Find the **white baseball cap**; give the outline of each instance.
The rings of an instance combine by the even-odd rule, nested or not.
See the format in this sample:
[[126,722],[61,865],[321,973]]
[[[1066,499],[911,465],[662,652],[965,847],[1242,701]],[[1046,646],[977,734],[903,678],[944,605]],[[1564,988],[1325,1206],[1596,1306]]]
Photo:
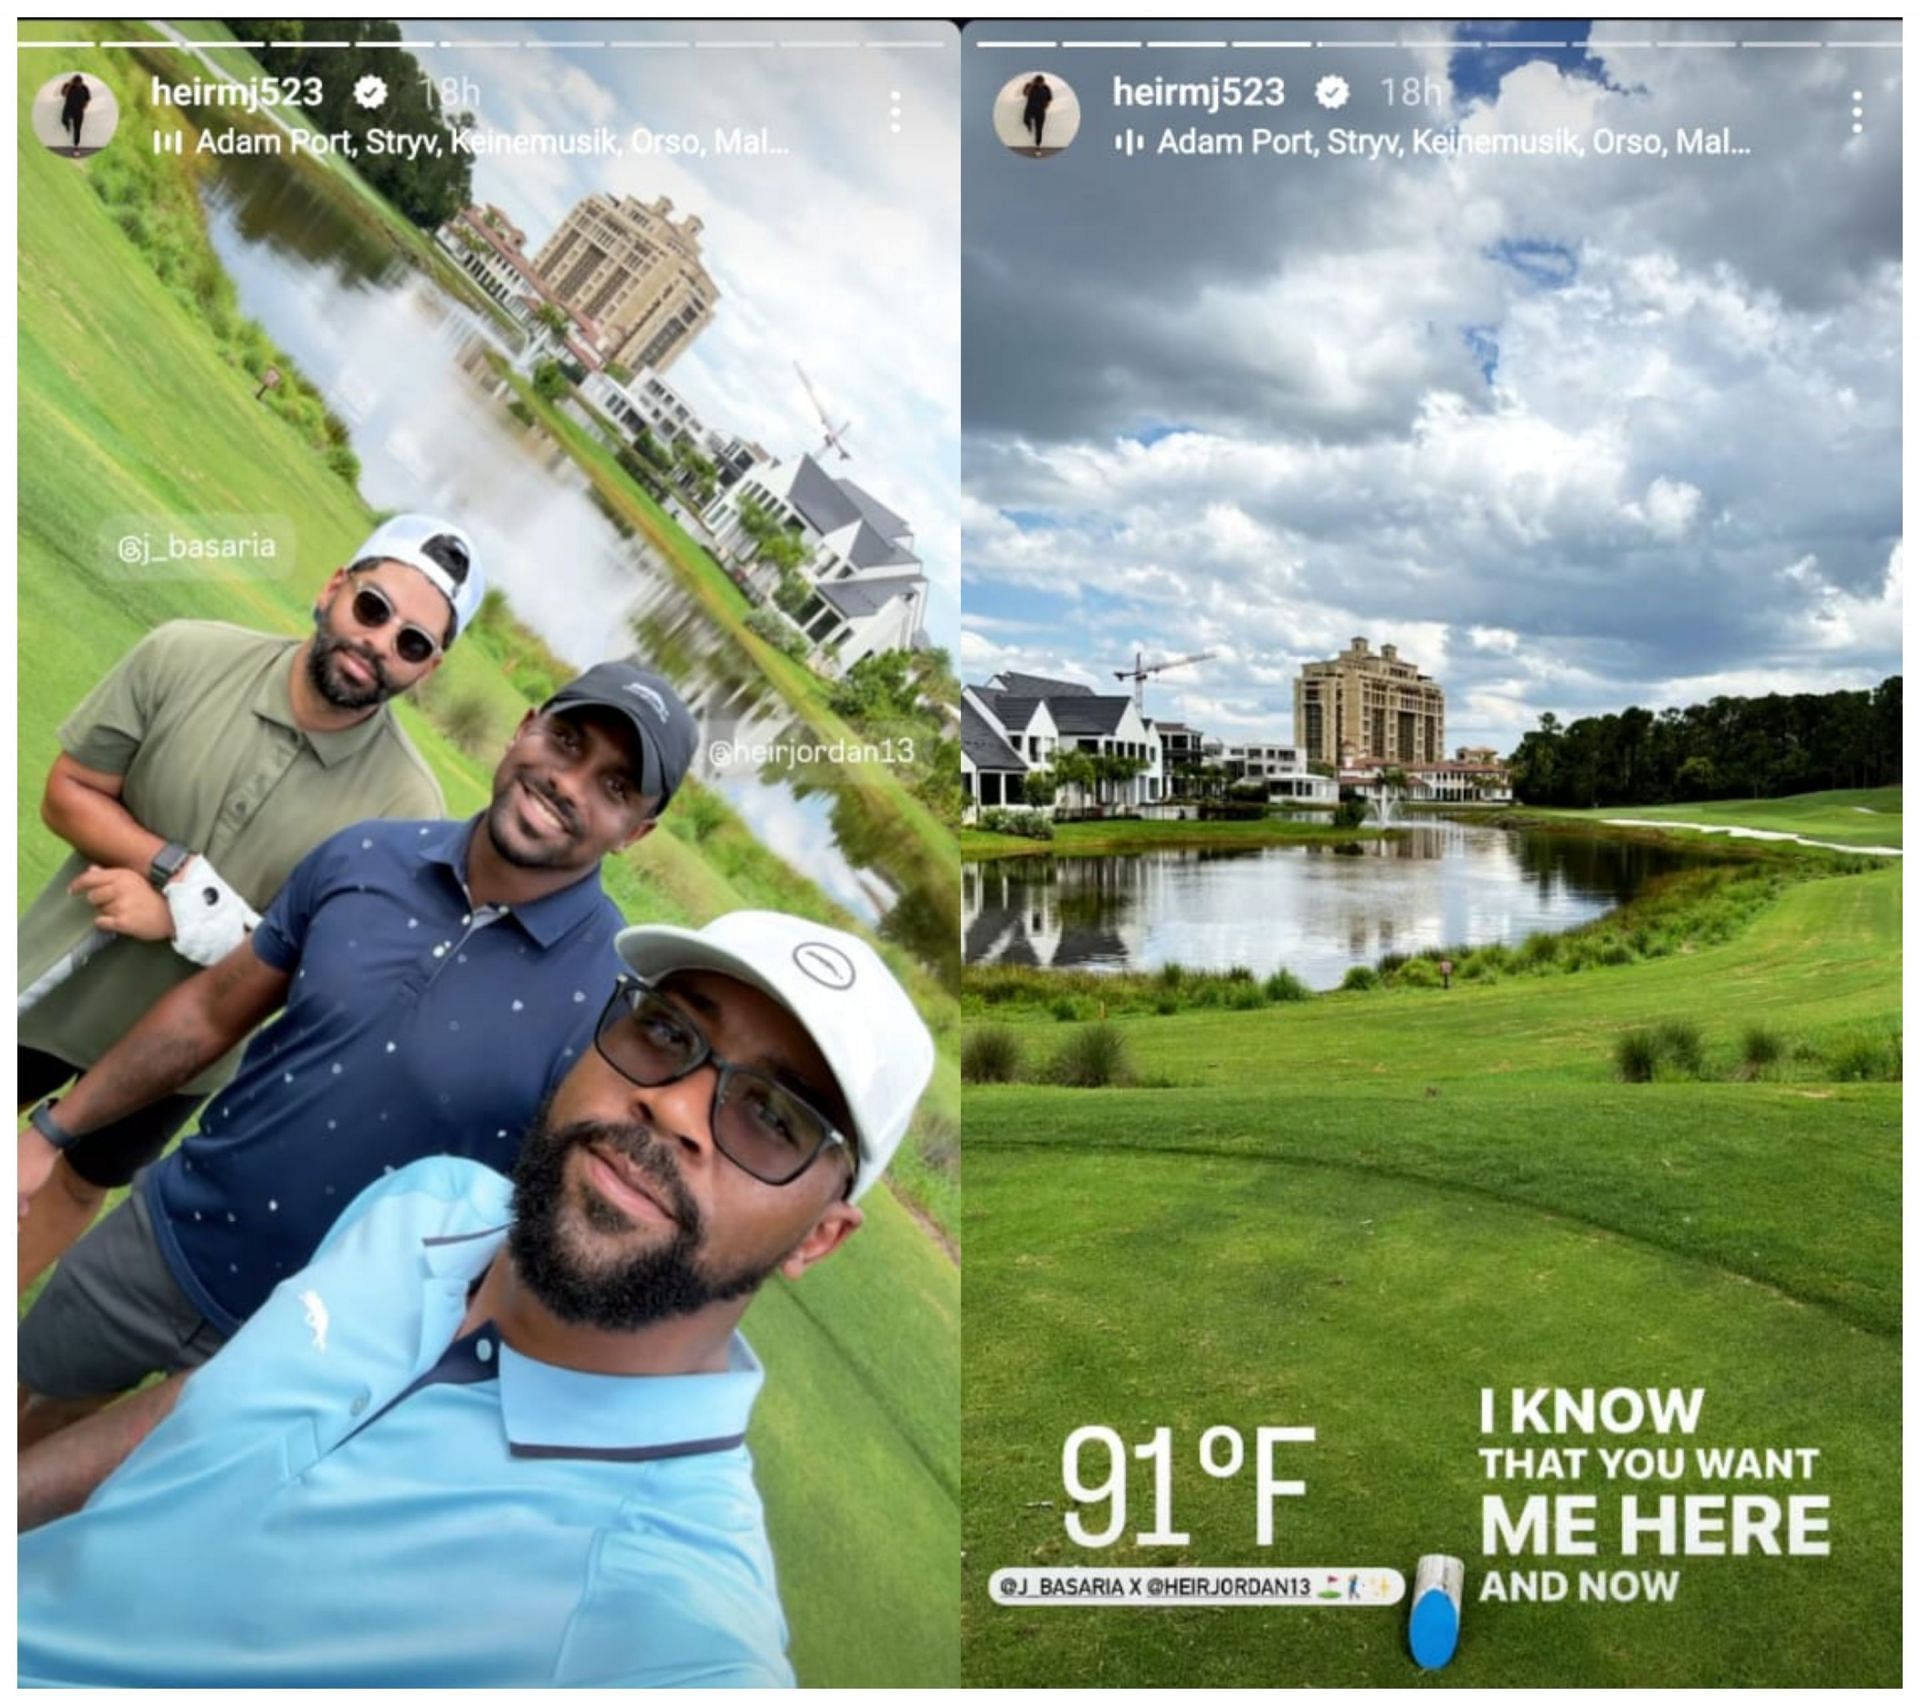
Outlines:
[[[453,611],[455,637],[464,631],[484,598],[486,586],[479,560],[467,531],[443,519],[420,513],[407,513],[394,516],[373,531],[348,561],[356,564],[379,558],[400,562],[416,569],[448,599]],[[462,566],[451,570],[444,558]],[[438,557],[426,550],[433,543]]]
[[786,913],[744,909],[723,915],[697,931],[662,925],[631,926],[616,937],[615,948],[631,970],[652,981],[677,971],[712,971],[738,979],[779,1001],[805,1028],[832,1071],[852,1119],[858,1155],[851,1197],[857,1199],[880,1176],[908,1129],[914,1109],[931,1078],[935,1056],[934,1041],[908,995],[872,947],[857,937]]

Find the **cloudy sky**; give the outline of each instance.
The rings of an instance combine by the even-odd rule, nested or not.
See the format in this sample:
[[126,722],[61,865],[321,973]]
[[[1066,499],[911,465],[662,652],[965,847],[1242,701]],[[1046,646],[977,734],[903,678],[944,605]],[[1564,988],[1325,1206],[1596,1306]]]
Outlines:
[[[1512,745],[1537,719],[1744,692],[1868,685],[1901,667],[1899,54],[1889,49],[1651,45],[1764,39],[1889,40],[1898,25],[1542,25],[1289,24],[1280,26],[999,25],[970,29],[965,53],[965,680],[1012,666],[1100,682],[1133,655],[1220,654],[1151,683],[1147,710],[1229,737],[1290,736],[1293,675],[1358,635],[1393,643],[1448,689],[1448,742]],[[1201,159],[1116,154],[1112,81],[1252,71],[1288,78],[1279,128],[1633,131],[1731,126],[1741,158]],[[1071,80],[1086,118],[1076,147],[1041,163],[1009,154],[991,135],[991,98],[1007,75],[1040,67]],[[977,40],[1142,37],[1262,37],[1383,45],[1250,50],[982,49]],[[1136,108],[1124,120],[1155,143],[1164,127],[1227,128],[1227,117]],[[1420,78],[1439,100],[1415,114],[1385,105],[1383,78]],[[1352,91],[1337,115],[1314,104],[1315,80],[1336,72]]]
[[955,644],[959,618],[959,317],[958,36],[950,25],[930,24],[598,22],[406,22],[402,33],[430,73],[470,80],[482,129],[565,132],[598,125],[711,135],[715,127],[767,127],[784,158],[681,159],[667,156],[482,158],[474,163],[475,196],[500,205],[526,233],[533,254],[577,201],[592,192],[671,198],[675,218],[698,214],[704,261],[722,293],[715,320],[666,374],[711,423],[746,433],[790,466],[799,453],[820,447],[820,426],[792,365],[802,365],[838,423],[851,419],[852,462],[831,464],[910,520],[932,584],[929,625],[936,643]]

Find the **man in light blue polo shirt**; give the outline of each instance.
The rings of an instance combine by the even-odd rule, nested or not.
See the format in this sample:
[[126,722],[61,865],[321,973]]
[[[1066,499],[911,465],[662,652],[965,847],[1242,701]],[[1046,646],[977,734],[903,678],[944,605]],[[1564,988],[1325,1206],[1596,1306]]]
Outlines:
[[248,942],[165,997],[62,1098],[35,1111],[36,1131],[54,1148],[177,1086],[284,1003],[284,1012],[249,1043],[240,1071],[178,1148],[141,1175],[131,1196],[68,1252],[20,1329],[21,1444],[44,1438],[148,1376],[197,1365],[310,1257],[338,1213],[370,1180],[433,1152],[467,1155],[509,1170],[520,1131],[592,1035],[596,992],[613,973],[620,915],[597,881],[602,858],[649,832],[690,765],[698,730],[667,682],[627,662],[597,665],[526,718],[496,772],[492,806],[470,822],[367,822],[330,837],[299,863]]
[[206,1366],[71,1427],[20,1459],[19,1662],[22,1683],[84,1686],[763,1686],[791,1683],[775,1578],[743,1434],[762,1372],[736,1327],[757,1286],[775,1270],[795,1280],[860,1226],[859,1198],[896,1150],[932,1071],[933,1043],[909,999],[870,947],[856,938],[784,914],[735,912],[698,932],[642,926],[618,938],[627,971],[600,1012],[592,1049],[568,1074],[524,1142],[511,1186],[479,1163],[445,1157],[419,1162],[368,1187],[319,1248]]

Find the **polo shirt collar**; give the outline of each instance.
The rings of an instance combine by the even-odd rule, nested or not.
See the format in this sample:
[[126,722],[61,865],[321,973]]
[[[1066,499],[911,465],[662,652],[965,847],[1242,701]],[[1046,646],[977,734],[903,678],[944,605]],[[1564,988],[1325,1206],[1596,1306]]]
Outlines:
[[[510,914],[542,948],[547,948],[599,916],[604,897],[597,864],[575,882],[538,900],[513,904]],[[451,868],[465,893],[467,889],[468,848],[484,812],[466,820],[449,820],[420,839],[420,852],[427,861]]]
[[[764,1368],[744,1338],[736,1332],[730,1339],[725,1372],[670,1375],[605,1375],[557,1367],[519,1354],[502,1340],[498,1352],[499,1389],[503,1423],[512,1454],[521,1457],[648,1461],[729,1449],[743,1442],[753,1404],[764,1380]],[[503,1225],[470,1234],[424,1240],[424,1266],[433,1277],[470,1280],[482,1274],[506,1238]]]
[[290,641],[275,657],[255,695],[251,708],[258,717],[289,729],[303,738],[324,767],[331,768],[356,756],[380,735],[391,716],[390,706],[382,705],[371,715],[344,729],[326,730],[306,728],[297,721],[291,697],[290,678],[294,658],[302,642]]

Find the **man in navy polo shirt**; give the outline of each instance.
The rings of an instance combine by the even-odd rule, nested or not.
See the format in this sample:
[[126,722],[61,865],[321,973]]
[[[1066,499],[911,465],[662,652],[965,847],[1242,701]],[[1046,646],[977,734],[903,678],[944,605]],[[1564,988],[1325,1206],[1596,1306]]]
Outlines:
[[[526,1135],[511,1184],[476,1161],[436,1156],[373,1183],[343,1214],[318,1251],[202,1370],[151,1388],[25,1453],[19,1465],[19,1680],[30,1685],[181,1687],[765,1686],[791,1683],[784,1619],[744,1432],[763,1372],[737,1328],[757,1288],[774,1271],[795,1280],[858,1230],[861,1198],[898,1147],[934,1066],[933,1042],[906,993],[866,942],[788,915],[743,910],[696,931],[639,926],[617,940],[626,971],[597,1012],[592,1041]],[[862,1452],[840,1416],[812,1418],[814,1450]]]
[[19,1331],[20,1445],[45,1437],[145,1378],[203,1363],[287,1275],[303,1267],[340,1211],[373,1179],[435,1152],[471,1156],[510,1168],[516,1141],[540,1101],[588,1045],[621,918],[597,881],[600,859],[648,834],[690,764],[698,731],[666,681],[623,662],[598,665],[524,720],[496,773],[491,807],[472,822],[365,822],[331,837],[300,862],[249,941],[166,996],[60,1100],[35,1110],[34,1124],[56,1149],[183,1084],[284,1004],[280,1019],[252,1040],[233,1083],[210,1105],[199,1131],[142,1174],[131,1196],[69,1251]]

